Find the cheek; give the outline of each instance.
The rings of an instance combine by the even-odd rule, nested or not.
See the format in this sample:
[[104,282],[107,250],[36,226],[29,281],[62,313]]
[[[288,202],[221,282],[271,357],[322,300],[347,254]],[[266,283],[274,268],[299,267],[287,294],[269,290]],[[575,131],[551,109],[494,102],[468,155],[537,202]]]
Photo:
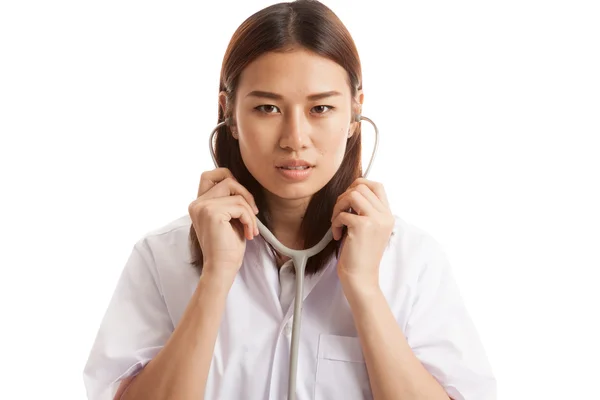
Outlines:
[[266,118],[261,119],[253,115],[247,115],[241,112],[238,116],[238,134],[240,146],[250,151],[257,151],[261,153],[272,153],[274,147],[276,146],[279,135],[278,127]]
[[242,134],[240,133],[238,141],[243,162],[251,174],[256,177],[261,176],[264,172],[269,170],[272,164],[267,161],[272,160],[274,146],[274,142],[272,137],[265,130],[245,128]]
[[239,140],[240,150],[244,163],[247,167],[252,168],[256,168],[264,164],[259,161],[264,160],[265,150],[262,143],[253,136],[245,136],[243,139]]
[[321,141],[320,146],[320,151],[322,155],[327,162],[327,164],[332,164],[336,167],[340,165],[343,159],[345,153],[348,137],[347,130],[344,128],[342,128],[334,135],[329,136],[326,140]]

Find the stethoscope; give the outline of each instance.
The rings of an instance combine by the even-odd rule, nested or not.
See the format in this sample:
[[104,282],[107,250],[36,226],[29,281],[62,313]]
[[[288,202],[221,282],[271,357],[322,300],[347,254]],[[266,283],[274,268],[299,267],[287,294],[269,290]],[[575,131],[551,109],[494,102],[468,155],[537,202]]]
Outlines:
[[[299,340],[300,336],[301,318],[304,280],[306,263],[308,259],[322,251],[333,238],[331,227],[326,233],[319,243],[309,249],[301,250],[290,249],[282,244],[257,217],[258,229],[263,238],[275,248],[280,253],[292,259],[296,270],[296,290],[294,302],[294,307],[292,337],[290,352],[289,377],[288,390],[288,400],[295,400],[298,357]],[[368,122],[374,127],[375,133],[375,142],[371,158],[363,177],[367,177],[378,149],[379,132],[377,127],[372,120],[357,113],[354,119],[355,123],[364,120]],[[214,136],[220,127],[228,123],[228,119],[217,125],[210,134],[209,143],[209,147],[215,168],[219,167],[213,147]]]

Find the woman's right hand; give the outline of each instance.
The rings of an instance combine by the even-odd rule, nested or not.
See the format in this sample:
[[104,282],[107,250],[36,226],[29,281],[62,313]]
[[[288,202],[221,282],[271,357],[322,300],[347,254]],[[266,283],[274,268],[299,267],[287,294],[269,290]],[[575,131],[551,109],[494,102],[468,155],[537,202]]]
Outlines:
[[[246,239],[251,240],[259,234],[256,215],[258,211],[253,196],[233,176],[230,170],[226,168],[218,168],[202,174],[197,197],[188,207],[188,211],[203,253],[203,273],[210,272],[224,273],[230,276],[235,276],[242,264],[246,243]],[[215,267],[219,271],[212,271]]]

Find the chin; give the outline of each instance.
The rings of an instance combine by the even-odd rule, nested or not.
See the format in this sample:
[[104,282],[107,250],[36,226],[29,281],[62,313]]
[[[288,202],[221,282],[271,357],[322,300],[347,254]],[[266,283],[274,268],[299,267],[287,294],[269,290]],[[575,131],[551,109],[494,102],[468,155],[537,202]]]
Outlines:
[[296,200],[308,198],[312,197],[320,188],[311,187],[315,185],[284,184],[283,184],[271,188],[267,187],[266,188],[269,192],[278,197],[282,199],[289,200]]

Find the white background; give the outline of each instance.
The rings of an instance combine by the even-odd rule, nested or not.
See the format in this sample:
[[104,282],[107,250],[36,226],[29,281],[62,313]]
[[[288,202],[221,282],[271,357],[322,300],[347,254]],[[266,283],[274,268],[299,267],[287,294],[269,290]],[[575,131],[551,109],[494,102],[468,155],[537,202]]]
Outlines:
[[[596,1],[452,1],[404,2],[324,1],[339,15],[355,39],[363,63],[365,102],[362,113],[376,121],[382,135],[379,155],[370,178],[384,183],[396,214],[429,232],[444,246],[498,379],[500,399],[599,399],[600,211],[600,12]],[[117,279],[136,239],[186,213],[203,170],[212,169],[206,138],[217,121],[217,89],[222,56],[234,30],[247,17],[273,1],[166,2],[126,1],[60,1],[5,1],[0,4],[0,217],[1,397],[8,399],[85,399],[82,370]],[[365,138],[373,131],[363,122]]]

